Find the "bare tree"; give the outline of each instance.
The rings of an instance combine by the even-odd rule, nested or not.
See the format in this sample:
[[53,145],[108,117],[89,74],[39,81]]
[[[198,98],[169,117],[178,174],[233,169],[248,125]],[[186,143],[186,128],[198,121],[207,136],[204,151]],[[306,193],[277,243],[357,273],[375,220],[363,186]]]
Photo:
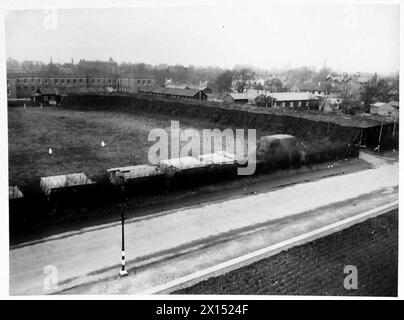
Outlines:
[[237,92],[241,93],[243,92],[251,86],[251,82],[254,78],[255,74],[252,70],[247,68],[244,68],[240,70],[235,72],[234,79],[234,85]]

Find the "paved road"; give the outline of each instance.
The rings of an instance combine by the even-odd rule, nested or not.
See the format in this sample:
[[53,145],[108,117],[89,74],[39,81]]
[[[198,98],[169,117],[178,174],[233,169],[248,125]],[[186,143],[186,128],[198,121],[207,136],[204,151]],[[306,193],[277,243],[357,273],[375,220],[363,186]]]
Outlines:
[[186,207],[243,196],[250,193],[258,193],[267,192],[279,188],[294,184],[322,179],[329,176],[352,173],[371,168],[368,163],[359,159],[350,159],[334,162],[329,162],[315,165],[310,168],[303,167],[295,170],[280,170],[267,175],[261,175],[250,177],[246,177],[240,180],[235,180],[225,181],[220,184],[207,185],[197,188],[189,190],[181,190],[165,195],[159,195],[158,197],[144,198],[140,201],[136,198],[130,198],[124,203],[124,207],[118,204],[114,204],[107,206],[103,206],[102,209],[93,209],[88,213],[91,218],[67,223],[63,221],[58,223],[54,220],[48,222],[34,227],[33,229],[22,233],[13,233],[10,242],[13,247],[23,242],[34,241],[60,233],[64,233],[89,227],[111,223],[115,222],[120,220],[120,211],[124,210],[126,219],[146,216],[169,210],[178,210]]
[[[328,178],[313,182],[302,183],[274,191],[184,209],[179,211],[166,212],[156,216],[133,220],[126,225],[126,252],[128,260],[150,257],[201,241],[207,240],[225,233],[236,233],[241,229],[254,225],[287,218],[302,212],[308,212],[322,207],[345,202],[376,191],[390,193],[398,184],[398,163],[380,165],[374,169],[366,170],[356,173]],[[101,228],[96,228],[72,235],[67,234],[42,242],[13,249],[10,253],[10,294],[44,294],[45,267],[49,265],[56,267],[58,272],[59,289],[68,286],[70,282],[78,283],[87,275],[103,269],[118,268],[120,260],[120,225],[112,224]]]

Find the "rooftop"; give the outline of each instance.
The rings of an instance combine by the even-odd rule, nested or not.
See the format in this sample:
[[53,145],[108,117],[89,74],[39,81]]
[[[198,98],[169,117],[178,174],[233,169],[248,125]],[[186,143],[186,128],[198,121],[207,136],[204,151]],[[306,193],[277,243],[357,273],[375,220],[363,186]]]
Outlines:
[[154,79],[155,77],[149,74],[136,74],[126,73],[120,74],[114,73],[110,73],[95,71],[88,72],[76,70],[68,74],[64,73],[50,73],[46,71],[32,73],[24,72],[7,72],[7,79],[24,78],[62,78],[66,79],[71,78],[84,78],[88,77],[97,78],[113,78],[136,79]]
[[92,184],[96,183],[91,180],[83,173],[75,173],[71,174],[43,177],[40,179],[40,183],[41,187],[45,194],[49,195],[53,189],[78,186]]
[[292,101],[313,100],[318,100],[317,96],[311,93],[305,92],[277,92],[273,93],[268,93],[267,96],[269,96],[274,99],[278,101]]
[[116,176],[122,177],[125,181],[127,180],[138,179],[146,177],[161,175],[164,173],[160,171],[158,167],[150,165],[144,164],[146,165],[139,165],[123,167],[116,168],[112,168],[107,170],[110,174],[114,174]]
[[254,90],[255,91],[249,91],[241,93],[229,93],[228,95],[232,97],[233,100],[253,100],[262,92],[258,92]]
[[158,88],[153,88],[149,89],[147,88],[139,90],[146,93],[165,94],[170,95],[174,95],[188,97],[193,97],[201,91],[202,90],[196,89],[175,88],[167,87],[169,88],[163,87],[156,87]]
[[166,166],[172,167],[178,170],[183,170],[201,167],[206,166],[206,163],[203,163],[197,159],[193,157],[187,156],[189,157],[176,158],[159,161],[161,165]]

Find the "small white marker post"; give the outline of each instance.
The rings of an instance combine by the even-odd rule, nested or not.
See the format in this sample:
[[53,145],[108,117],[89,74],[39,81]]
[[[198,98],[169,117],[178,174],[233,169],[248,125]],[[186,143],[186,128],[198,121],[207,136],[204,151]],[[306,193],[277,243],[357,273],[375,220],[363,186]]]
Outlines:
[[52,148],[49,148],[49,154],[52,154],[53,153]]
[[104,141],[101,141],[101,147],[105,147],[105,145]]
[[24,103],[24,109],[26,109],[26,103]]
[[124,213],[122,208],[121,210],[121,216],[122,234],[122,244],[121,263],[121,269],[119,273],[121,277],[129,275],[125,267],[125,255],[124,236]]

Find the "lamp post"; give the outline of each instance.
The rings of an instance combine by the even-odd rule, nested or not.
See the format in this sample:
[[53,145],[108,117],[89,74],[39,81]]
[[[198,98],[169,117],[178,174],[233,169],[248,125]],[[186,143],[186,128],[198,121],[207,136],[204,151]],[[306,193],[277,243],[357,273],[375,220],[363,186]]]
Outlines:
[[125,267],[125,251],[124,232],[124,211],[125,210],[121,209],[121,243],[122,247],[121,258],[121,269],[119,273],[121,277],[128,275],[128,273]]

